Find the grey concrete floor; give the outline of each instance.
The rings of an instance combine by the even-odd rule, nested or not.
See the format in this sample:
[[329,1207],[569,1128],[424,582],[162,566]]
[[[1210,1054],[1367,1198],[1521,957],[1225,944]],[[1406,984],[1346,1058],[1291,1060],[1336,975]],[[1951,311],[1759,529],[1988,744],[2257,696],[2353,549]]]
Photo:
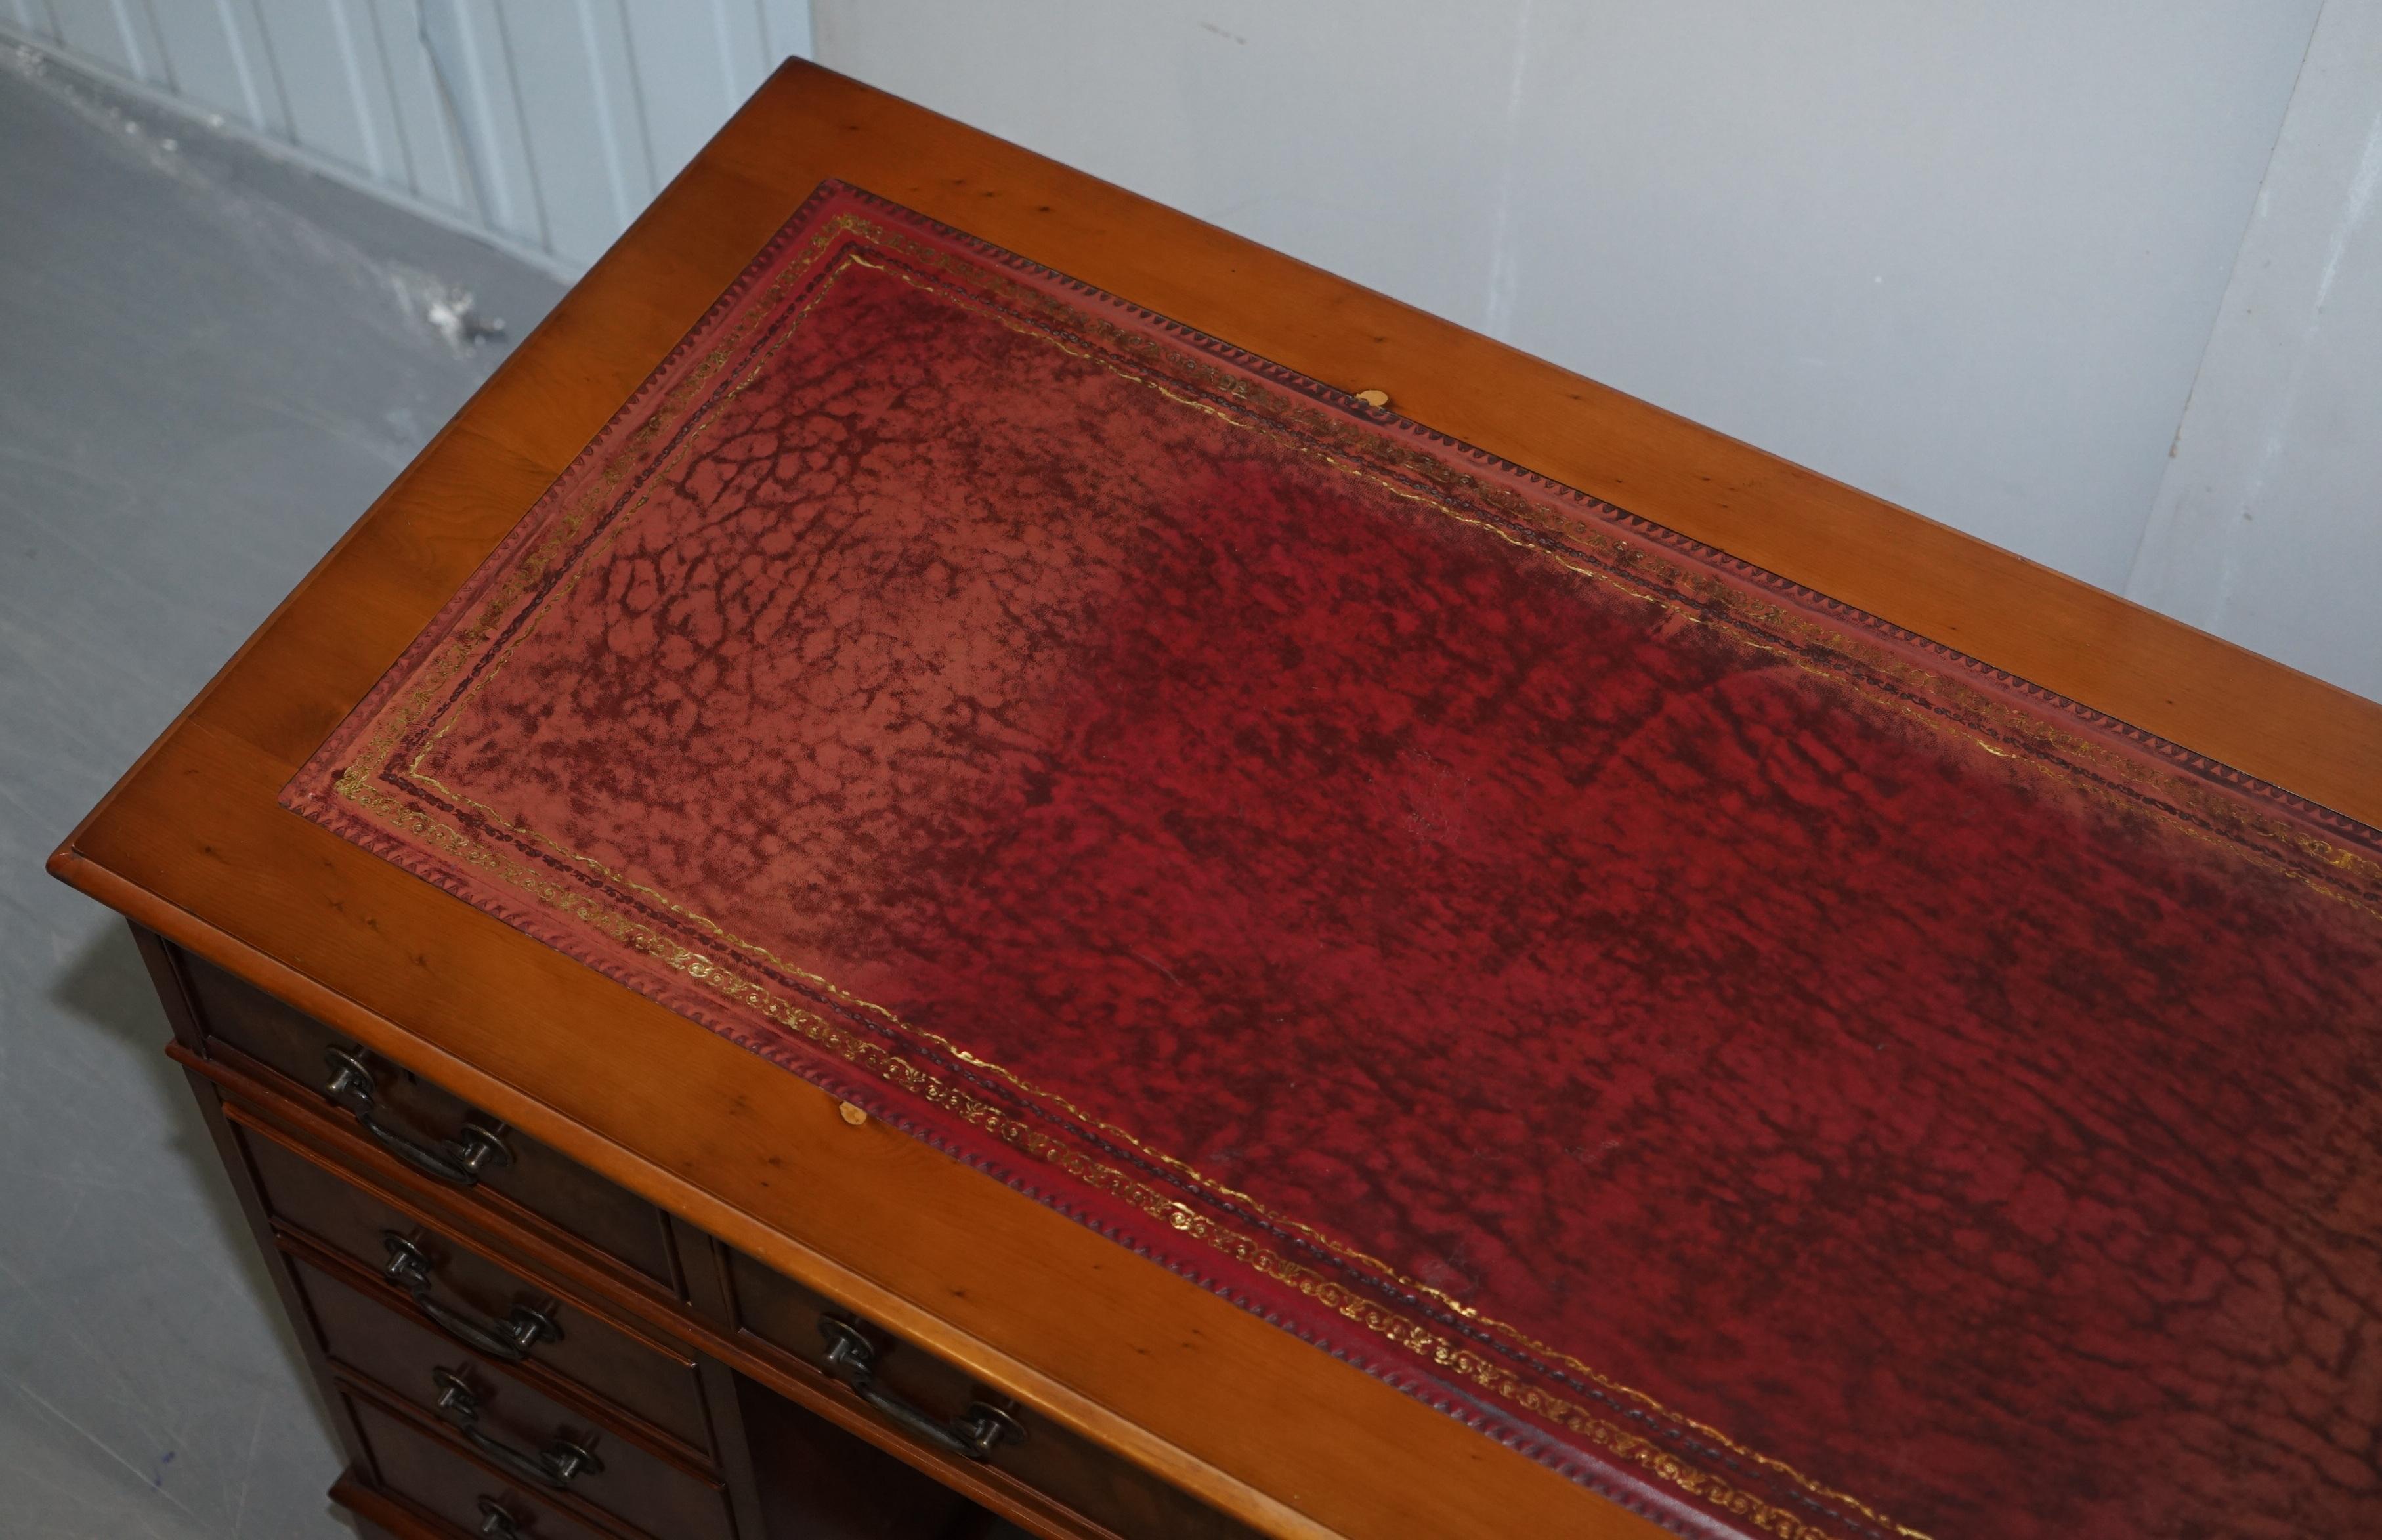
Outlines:
[[187,1089],[160,1052],[169,1034],[120,921],[41,873],[53,847],[502,356],[502,341],[456,342],[429,322],[432,302],[463,288],[517,337],[559,296],[555,282],[474,243],[18,55],[0,55],[0,1535],[54,1540],[253,1540],[350,1534],[324,1498],[339,1461]]

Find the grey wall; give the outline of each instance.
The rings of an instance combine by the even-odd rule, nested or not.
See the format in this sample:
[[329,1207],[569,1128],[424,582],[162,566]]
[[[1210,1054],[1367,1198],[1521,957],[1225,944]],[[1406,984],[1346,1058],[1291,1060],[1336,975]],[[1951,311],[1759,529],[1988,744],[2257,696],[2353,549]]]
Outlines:
[[810,52],[808,0],[0,0],[0,32],[247,129],[327,171],[493,239],[558,272],[573,273],[589,264],[785,55]]

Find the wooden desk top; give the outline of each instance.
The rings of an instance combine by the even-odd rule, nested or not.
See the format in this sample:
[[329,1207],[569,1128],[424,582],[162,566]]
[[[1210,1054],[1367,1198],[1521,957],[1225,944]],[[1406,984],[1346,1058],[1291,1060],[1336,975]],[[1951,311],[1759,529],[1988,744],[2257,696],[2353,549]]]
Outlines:
[[2382,818],[2382,708],[1215,230],[810,67],[788,65],[681,176],[376,505],[52,860],[54,871],[151,927],[237,969],[784,1271],[843,1299],[1227,1509],[1286,1534],[1645,1534],[1642,1520],[879,1124],[850,1127],[823,1093],[276,807],[281,786],[798,203],[830,177],[854,183],[1343,389],[1382,388],[1414,419],[2367,822]]

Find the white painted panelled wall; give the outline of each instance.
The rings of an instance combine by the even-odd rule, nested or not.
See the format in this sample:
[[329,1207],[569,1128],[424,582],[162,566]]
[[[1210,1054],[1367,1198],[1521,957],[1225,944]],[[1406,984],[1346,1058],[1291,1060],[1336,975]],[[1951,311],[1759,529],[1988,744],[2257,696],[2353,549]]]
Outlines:
[[591,263],[785,56],[810,55],[809,0],[0,0],[0,33],[164,97],[432,216],[473,229],[551,270],[571,277]]
[[781,55],[796,52],[1317,264],[2379,700],[2382,692],[2382,0],[0,0],[0,30],[296,144],[320,163],[571,269],[587,262]]

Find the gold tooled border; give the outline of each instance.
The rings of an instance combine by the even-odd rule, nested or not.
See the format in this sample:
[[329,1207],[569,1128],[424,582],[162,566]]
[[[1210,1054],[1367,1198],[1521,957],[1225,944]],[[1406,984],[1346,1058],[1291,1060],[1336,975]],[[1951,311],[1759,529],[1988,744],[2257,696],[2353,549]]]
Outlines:
[[[712,347],[596,470],[568,510],[413,677],[411,688],[381,709],[365,749],[338,777],[337,794],[377,822],[487,872],[847,1061],[927,1099],[1177,1230],[1191,1234],[1421,1357],[1579,1435],[1618,1459],[1787,1540],[1820,1540],[1823,1533],[1417,1322],[1409,1320],[1114,1167],[1061,1143],[977,1097],[626,915],[609,909],[368,784],[453,677],[617,491],[663,431],[839,236],[847,233],[995,291],[1015,310],[1040,311],[1150,368],[1140,374],[1039,325],[892,267],[902,279],[1095,363],[1177,403],[1315,456],[1381,488],[1555,561],[1569,571],[1700,621],[1718,621],[1738,642],[1841,680],[1848,669],[1809,655],[1812,649],[1883,677],[1867,683],[1914,719],[2075,784],[2075,768],[2043,763],[2043,758],[2083,757],[2133,782],[2147,779],[2141,762],[1712,575],[1695,573],[1383,434],[1263,389],[1256,379],[1073,309],[1041,291],[849,213],[834,215],[768,287],[738,301]],[[1862,1503],[1735,1443],[1582,1363],[1238,1192],[1003,1069],[737,937],[650,887],[529,832],[516,830],[603,880],[632,888],[733,947],[1008,1083],[1339,1255],[1529,1349],[1566,1363],[1602,1387],[1905,1536],[1918,1535]],[[2183,812],[2155,809],[2199,837],[2282,838],[2299,853],[2352,871],[2370,863],[2282,819],[2253,819],[2237,798],[2187,784]],[[843,260],[880,267],[848,251],[742,378],[681,440],[674,461],[829,290]],[[494,811],[436,781],[424,765],[480,685],[473,686],[399,774],[493,818]],[[1451,505],[1457,499],[1486,504],[1526,529],[1593,548],[1607,565],[1573,561],[1494,520]],[[1955,723],[1924,697],[1958,692],[1979,723]],[[1159,365],[1198,379],[1197,395],[1170,389]],[[575,583],[575,570],[539,605],[541,616]],[[479,684],[494,676],[533,622],[491,663]],[[2028,752],[2013,753],[1975,735],[1980,727]],[[1362,460],[1303,439],[1367,451]],[[2171,796],[2179,790],[2172,771],[2157,779]],[[2270,863],[2313,881],[2296,862]],[[1242,413],[1197,396],[1222,396]]]

